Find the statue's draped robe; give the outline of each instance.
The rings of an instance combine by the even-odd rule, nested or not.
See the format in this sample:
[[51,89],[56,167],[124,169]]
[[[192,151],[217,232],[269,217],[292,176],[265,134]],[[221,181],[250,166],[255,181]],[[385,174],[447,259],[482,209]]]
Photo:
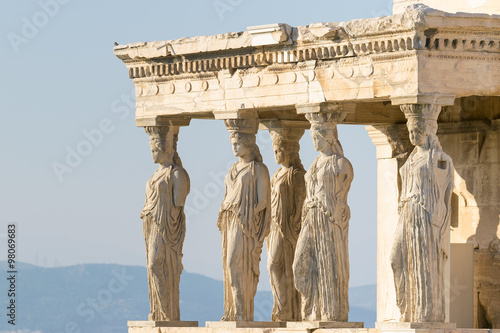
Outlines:
[[445,298],[444,271],[449,245],[449,232],[451,212],[450,203],[453,186],[453,165],[451,159],[441,151],[434,149],[429,150],[426,154],[417,154],[416,147],[401,169],[402,187],[399,206],[400,211],[395,240],[391,255],[391,262],[393,270],[396,290],[397,304],[401,313],[401,321],[408,322],[445,322]]
[[276,171],[271,180],[271,201],[272,221],[270,234],[266,240],[268,255],[268,266],[274,301],[272,317],[272,321],[300,321],[300,295],[294,285],[292,268],[297,240],[300,232],[301,212],[305,195],[305,170],[301,167],[291,167],[282,174],[283,166]]
[[180,320],[179,301],[179,288],[180,276],[183,268],[182,263],[182,250],[186,229],[183,207],[176,207],[174,203],[172,174],[176,171],[185,172],[181,167],[170,166],[164,169],[156,171],[146,185],[146,202],[141,215],[146,246],[150,311],[149,320],[165,321],[170,320]]
[[[259,267],[260,257],[264,240],[269,232],[271,216],[270,209],[266,208],[258,213],[254,211],[258,203],[257,168],[263,168],[267,171],[267,167],[260,162],[253,161],[238,171],[236,162],[230,169],[225,179],[226,193],[220,211],[217,225],[221,232],[223,259],[224,291],[224,315],[222,320],[253,321],[254,299],[260,274]],[[269,207],[270,199],[270,191],[269,189],[266,198]]]
[[[296,288],[302,294],[302,308],[303,320],[343,321],[347,321],[349,309],[348,296],[349,272],[348,247],[348,223],[350,216],[350,212],[347,202],[347,196],[352,178],[352,167],[347,159],[340,155],[335,154],[325,159],[317,158],[305,175],[307,194],[303,209],[302,226],[297,245],[294,262],[294,275]],[[343,165],[350,169],[346,174],[340,170],[339,162],[342,158]]]

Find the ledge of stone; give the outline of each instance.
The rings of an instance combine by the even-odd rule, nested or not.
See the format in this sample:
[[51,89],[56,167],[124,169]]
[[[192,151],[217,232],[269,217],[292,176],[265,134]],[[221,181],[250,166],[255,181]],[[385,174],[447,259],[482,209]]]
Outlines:
[[128,327],[198,327],[198,321],[128,321]]
[[206,328],[282,328],[286,327],[286,322],[270,321],[213,321],[206,321]]
[[374,326],[378,329],[456,329],[456,323],[428,322],[377,322]]
[[300,322],[287,322],[287,328],[307,329],[330,328],[364,328],[364,322],[349,322],[327,321],[302,321]]

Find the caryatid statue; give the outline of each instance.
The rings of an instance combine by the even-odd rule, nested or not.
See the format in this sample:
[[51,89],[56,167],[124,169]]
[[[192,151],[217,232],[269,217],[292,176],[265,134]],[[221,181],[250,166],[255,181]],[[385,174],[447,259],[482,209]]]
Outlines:
[[271,202],[272,220],[270,233],[266,241],[268,256],[268,267],[274,302],[272,316],[272,321],[300,321],[300,295],[294,285],[292,268],[297,241],[301,226],[301,213],[306,193],[304,176],[305,172],[299,156],[299,141],[304,133],[304,129],[296,128],[284,128],[268,127],[273,141],[274,154],[276,162],[282,166],[276,171],[271,180]]
[[437,105],[423,104],[401,106],[407,120],[407,125],[411,142],[415,147],[400,171],[402,186],[399,202],[399,219],[396,230],[395,242],[391,254],[391,260],[396,290],[397,304],[400,310],[402,322],[445,322],[445,293],[444,272],[449,250],[449,238],[454,168],[451,158],[443,152],[436,134],[438,127],[437,120],[441,107]]
[[349,306],[348,297],[349,275],[348,244],[348,228],[350,216],[350,211],[347,201],[348,194],[353,177],[353,169],[348,159],[344,157],[343,150],[338,139],[337,124],[343,117],[342,112],[319,112],[306,114],[306,118],[311,122],[311,134],[315,150],[320,152],[305,175],[306,187],[306,198],[304,204],[302,218],[302,226],[297,244],[293,266],[295,285],[302,296],[302,319],[306,321],[337,321],[346,322],[348,318]]
[[150,145],[154,163],[159,163],[159,168],[155,172],[146,185],[146,202],[141,215],[146,246],[148,285],[149,289],[150,313],[148,317],[149,321],[180,321],[179,300],[179,288],[180,276],[183,269],[182,260],[182,250],[186,229],[184,209],[185,201],[190,189],[190,182],[189,177],[182,165],[176,150],[176,146],[179,128],[175,126],[160,126],[158,127],[145,127],[146,132],[150,135]]
[[271,221],[270,196],[270,182],[268,169],[262,162],[262,157],[256,142],[256,135],[258,128],[258,119],[232,119],[224,121],[229,131],[234,155],[239,157],[239,161],[233,164],[225,178],[225,196],[220,209],[217,225],[221,232],[224,284],[224,310],[223,321],[253,321],[254,311],[254,299],[260,274],[259,265],[264,239],[269,233]]

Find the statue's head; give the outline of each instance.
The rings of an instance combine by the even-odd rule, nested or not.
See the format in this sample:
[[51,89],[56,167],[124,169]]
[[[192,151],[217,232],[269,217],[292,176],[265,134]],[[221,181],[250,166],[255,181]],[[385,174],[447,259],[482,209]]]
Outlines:
[[336,126],[328,126],[325,124],[311,124],[311,134],[313,142],[314,148],[317,151],[324,151],[328,147],[333,146],[336,139],[338,138]]
[[285,165],[286,166],[290,165],[291,166],[302,167],[299,155],[300,146],[299,143],[300,138],[304,135],[304,129],[290,128],[269,128],[270,134],[273,141],[273,148],[275,159],[277,164]]
[[421,118],[416,117],[408,119],[407,126],[409,133],[410,142],[415,146],[427,146],[431,147],[431,143],[435,140],[438,126],[436,121],[423,119]]
[[150,135],[150,146],[154,163],[162,163],[160,164],[171,162],[175,153],[175,142],[174,138],[175,134],[173,128],[168,126],[149,126],[145,128],[146,133]]
[[273,142],[273,148],[275,159],[277,164],[285,165],[289,164],[291,151],[288,143],[284,141],[276,141],[278,142]]
[[259,149],[256,143],[256,134],[258,130],[259,121],[256,119],[226,119],[224,122],[230,134],[230,139],[233,149],[234,156],[241,157],[251,153],[252,155],[252,160],[262,162],[262,157]]
[[441,149],[437,135],[436,135],[438,127],[437,119],[441,108],[436,105],[417,104],[413,105],[403,106],[402,109],[407,119],[407,125],[410,141],[413,145],[429,149],[436,148]]
[[343,155],[343,151],[340,143],[338,139],[337,124],[345,118],[345,113],[312,113],[306,114],[306,118],[310,121],[311,125],[311,129],[310,129],[314,147],[316,151],[322,152],[330,148],[335,154]]
[[257,161],[262,162],[262,157],[259,149],[256,143],[256,137],[254,134],[237,132],[230,133],[230,140],[232,145],[234,156],[241,157],[247,155],[248,153],[252,154],[253,160]]

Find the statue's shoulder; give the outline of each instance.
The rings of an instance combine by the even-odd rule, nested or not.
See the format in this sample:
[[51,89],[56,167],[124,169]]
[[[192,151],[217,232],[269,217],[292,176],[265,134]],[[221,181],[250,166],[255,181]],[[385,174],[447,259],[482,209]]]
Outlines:
[[342,170],[346,172],[352,172],[353,168],[351,163],[346,157],[342,156],[338,158],[337,162],[339,166],[340,170]]
[[255,163],[254,161],[254,165],[255,171],[256,173],[261,174],[265,173],[269,178],[269,172],[267,166],[262,162],[260,162],[256,161]]
[[172,168],[172,172],[171,170],[174,179],[182,181],[189,181],[189,176],[187,172],[183,167],[179,166],[176,166]]
[[278,178],[278,177],[280,173],[283,168],[284,167],[280,165],[273,175],[272,178],[274,179]]
[[293,167],[292,169],[292,173],[293,177],[304,177],[305,173],[306,175],[306,170],[302,167]]

